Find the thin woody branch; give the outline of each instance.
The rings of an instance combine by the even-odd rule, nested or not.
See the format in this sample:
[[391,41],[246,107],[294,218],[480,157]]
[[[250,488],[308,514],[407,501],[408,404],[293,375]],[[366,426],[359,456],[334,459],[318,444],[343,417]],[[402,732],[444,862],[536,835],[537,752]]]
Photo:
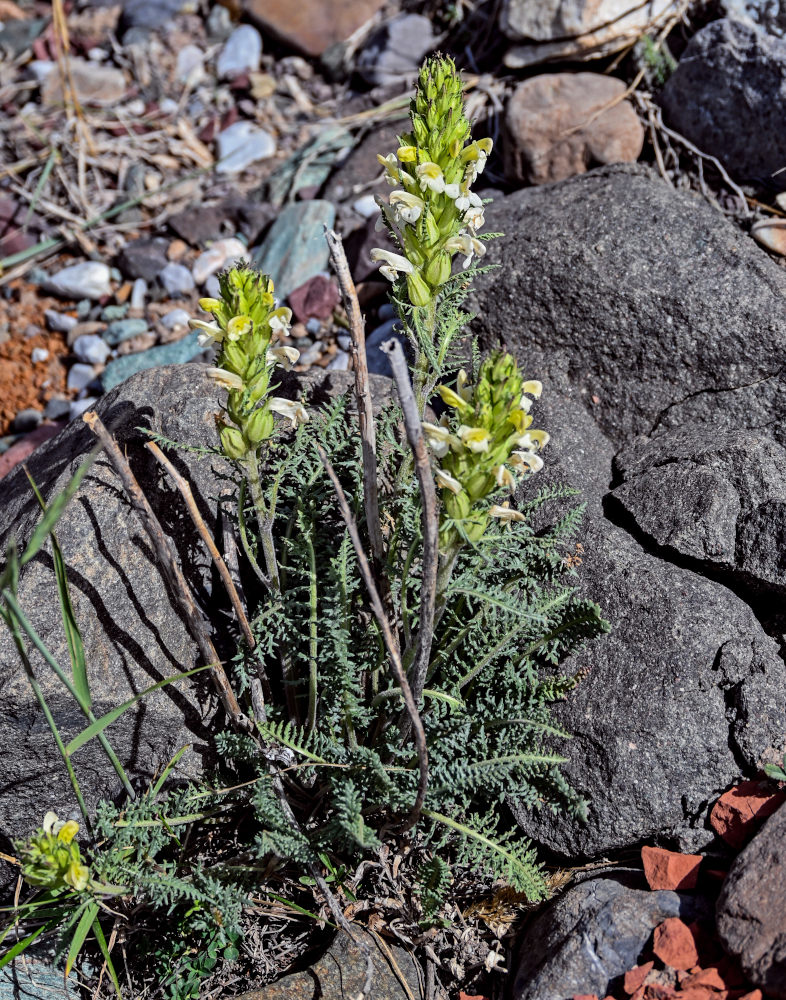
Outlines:
[[388,654],[394,678],[400,689],[411,724],[419,762],[419,781],[415,801],[404,823],[403,830],[410,829],[418,821],[424,804],[428,781],[428,754],[424,727],[410,686],[404,672],[397,644],[378,592],[368,560],[364,551],[355,521],[336,473],[324,449],[317,444],[318,453],[334,487],[340,510],[354,547],[360,571],[368,592],[373,612],[379,625]]
[[382,349],[389,357],[403,413],[408,442],[413,455],[423,509],[422,529],[423,542],[420,621],[415,655],[410,672],[413,695],[417,704],[422,695],[429,663],[434,634],[434,624],[439,558],[439,520],[436,491],[429,456],[416,401],[410,380],[407,363],[400,343],[394,338],[382,344]]
[[232,690],[222,664],[208,633],[205,623],[196,605],[169,541],[120,448],[95,411],[84,412],[82,419],[101,443],[123,485],[132,507],[137,511],[158,558],[164,576],[175,599],[184,613],[191,634],[196,643],[205,662],[210,665],[214,685],[227,713],[237,727],[249,731],[253,725],[242,711]]

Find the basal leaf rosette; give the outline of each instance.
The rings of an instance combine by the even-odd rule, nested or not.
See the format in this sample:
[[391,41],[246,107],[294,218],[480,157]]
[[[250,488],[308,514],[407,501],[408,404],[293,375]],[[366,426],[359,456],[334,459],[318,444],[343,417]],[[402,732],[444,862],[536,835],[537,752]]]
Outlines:
[[309,419],[303,404],[269,395],[273,370],[280,365],[288,371],[300,356],[296,348],[275,343],[290,330],[291,309],[277,306],[272,279],[247,267],[239,266],[219,276],[220,298],[202,298],[199,307],[213,315],[213,323],[191,319],[190,327],[199,331],[199,341],[202,346],[217,344],[221,347],[214,367],[208,369],[208,376],[228,391],[225,415],[220,421],[221,446],[228,457],[239,460],[258,449],[273,433],[273,413],[279,413],[291,420],[293,428]]
[[519,476],[532,476],[544,466],[540,453],[550,439],[547,432],[532,427],[531,405],[543,390],[540,381],[524,381],[513,356],[498,351],[481,363],[476,386],[470,386],[465,370],[459,372],[455,389],[441,385],[436,388],[449,409],[439,424],[423,423],[424,432],[436,461],[435,477],[444,497],[440,529],[440,549],[448,554],[465,542],[477,542],[487,529],[491,517],[509,525],[524,517],[506,503],[488,506],[488,499],[503,489],[513,492]]
[[400,145],[396,152],[377,157],[385,169],[387,182],[395,188],[387,200],[377,198],[382,213],[377,227],[386,227],[402,253],[398,254],[379,249],[371,250],[371,260],[382,263],[381,273],[393,282],[405,277],[409,299],[414,306],[424,307],[433,302],[438,290],[451,277],[453,256],[461,253],[465,269],[475,257],[483,257],[486,245],[476,236],[484,222],[482,200],[470,187],[482,169],[493,146],[490,138],[472,141],[470,124],[464,112],[463,85],[453,60],[437,56],[428,60],[421,69],[410,111],[412,131],[399,136]]

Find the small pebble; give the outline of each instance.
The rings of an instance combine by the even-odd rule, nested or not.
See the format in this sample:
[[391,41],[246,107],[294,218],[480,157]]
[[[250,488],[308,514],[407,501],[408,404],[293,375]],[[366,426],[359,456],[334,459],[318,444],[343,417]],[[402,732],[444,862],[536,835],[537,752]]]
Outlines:
[[37,82],[41,85],[55,68],[56,70],[56,62],[48,60],[40,60],[36,59],[28,63],[27,68]]
[[213,4],[206,20],[206,25],[208,33],[212,38],[222,41],[229,37],[232,32],[232,25],[231,16],[229,10],[219,4]]
[[51,331],[65,333],[78,323],[77,318],[56,311],[56,310],[49,309],[44,311],[44,318],[47,326]]
[[47,349],[38,347],[33,349],[31,357],[33,364],[44,362],[49,359],[49,352]]
[[86,320],[92,309],[92,304],[91,299],[87,298],[79,301],[76,308],[77,316],[78,320]]
[[176,76],[178,81],[182,83],[188,82],[193,86],[199,83],[204,76],[204,53],[197,45],[187,44],[179,50],[176,63]]
[[237,260],[247,255],[247,247],[239,240],[235,238],[216,240],[210,248],[199,255],[192,268],[192,274],[197,285],[203,285],[209,277],[226,266],[230,266]]
[[350,356],[345,350],[339,350],[327,366],[327,370],[345,371],[349,370]]
[[95,397],[86,397],[86,398],[71,402],[69,409],[69,420],[74,420],[80,417],[83,413],[92,408],[99,400]]
[[42,412],[32,408],[27,408],[18,412],[14,418],[11,428],[12,432],[17,434],[26,433],[35,429],[41,423],[42,417]]
[[97,261],[86,261],[66,267],[53,274],[46,283],[47,289],[65,297],[75,299],[89,299],[96,300],[111,293],[110,278],[110,268],[104,263]]
[[28,324],[23,331],[23,335],[26,339],[30,339],[37,336],[42,332],[40,327],[35,324]]
[[87,56],[90,61],[98,62],[102,62],[106,60],[108,56],[108,52],[104,49],[99,47],[93,47],[87,51]]
[[144,113],[145,109],[145,102],[140,98],[129,101],[124,107],[124,110],[126,114],[132,117],[137,118],[141,117]]
[[169,245],[167,251],[167,258],[171,261],[180,261],[187,252],[188,248],[188,244],[183,239],[174,239]]
[[177,102],[171,98],[165,96],[159,103],[159,109],[163,115],[170,115],[178,111],[179,106]]
[[218,58],[216,66],[219,79],[232,79],[244,73],[254,72],[259,69],[262,50],[262,39],[260,34],[252,25],[244,24],[237,27],[229,36]]
[[195,283],[190,270],[182,264],[171,262],[164,267],[159,276],[159,281],[167,293],[173,297],[185,296],[195,289]]
[[172,329],[178,326],[187,326],[190,319],[190,315],[187,311],[178,308],[170,311],[163,316],[160,321],[165,328]]
[[107,323],[122,319],[127,315],[129,307],[127,303],[122,305],[111,305],[102,310],[100,317],[101,320]]
[[303,365],[313,365],[322,355],[322,344],[314,344],[301,353],[298,364]]
[[305,325],[307,332],[313,335],[320,335],[322,325],[319,319],[313,317],[308,319]]
[[72,390],[81,390],[87,387],[95,378],[96,374],[92,365],[81,363],[77,363],[70,368],[67,378],[67,387]]
[[53,398],[48,401],[44,410],[44,417],[50,420],[59,420],[67,416],[70,411],[71,403],[69,400],[60,398]]
[[276,141],[270,133],[245,120],[236,122],[225,129],[217,136],[218,161],[215,170],[220,173],[237,173],[242,171],[253,163],[273,156],[276,151]]
[[133,284],[130,300],[130,308],[138,310],[144,309],[148,288],[147,282],[142,278],[137,278]]
[[114,321],[110,324],[103,333],[103,341],[112,347],[116,347],[118,344],[144,332],[148,329],[148,324],[145,319],[137,318],[131,318]]
[[105,363],[110,353],[110,348],[105,340],[96,335],[84,335],[77,338],[73,346],[73,352],[79,360],[87,364],[96,365],[101,365]]
[[337,337],[337,341],[339,346],[342,350],[347,351],[350,349],[352,341],[350,335],[346,334],[339,334]]
[[219,298],[221,293],[219,280],[215,275],[211,275],[204,284],[204,289],[208,297]]
[[374,195],[368,194],[351,203],[353,210],[365,218],[371,218],[379,214],[381,210],[375,199]]

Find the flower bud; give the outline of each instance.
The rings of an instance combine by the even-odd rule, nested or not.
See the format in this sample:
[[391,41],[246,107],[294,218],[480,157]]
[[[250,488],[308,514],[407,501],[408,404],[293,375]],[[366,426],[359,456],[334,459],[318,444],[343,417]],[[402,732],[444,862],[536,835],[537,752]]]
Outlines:
[[406,278],[409,299],[414,306],[424,307],[430,303],[432,298],[432,293],[428,286],[419,273],[416,271],[411,274],[408,274]]
[[248,450],[247,446],[242,434],[238,429],[224,425],[220,432],[220,438],[223,451],[229,458],[238,459],[244,457]]
[[431,259],[427,265],[424,274],[426,281],[433,287],[438,287],[448,281],[451,275],[451,261],[450,256],[446,252],[442,251]]
[[246,436],[252,445],[256,445],[269,438],[273,431],[274,424],[273,417],[267,408],[262,408],[254,410],[246,424]]

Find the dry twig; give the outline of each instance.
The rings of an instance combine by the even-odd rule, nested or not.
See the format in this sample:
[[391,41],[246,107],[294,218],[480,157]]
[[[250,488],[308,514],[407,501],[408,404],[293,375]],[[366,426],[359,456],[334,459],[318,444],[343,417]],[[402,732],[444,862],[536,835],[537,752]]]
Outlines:
[[351,511],[335,471],[324,449],[317,444],[319,456],[330,478],[337,496],[339,507],[354,547],[360,571],[369,594],[373,612],[378,622],[389,657],[394,678],[400,689],[412,726],[419,764],[419,780],[416,798],[402,828],[403,832],[415,825],[421,813],[428,783],[428,754],[424,727],[402,665],[397,643],[387,617]]
[[433,642],[437,576],[439,559],[438,540],[439,524],[436,491],[427,448],[406,361],[401,345],[397,339],[393,338],[382,345],[382,349],[389,357],[403,413],[408,442],[413,455],[423,508],[422,528],[423,540],[420,617],[416,650],[410,673],[413,697],[416,703],[421,697],[426,677]]
[[195,603],[171,545],[120,448],[95,411],[84,412],[82,419],[101,443],[121,481],[132,506],[137,512],[156,553],[163,573],[174,596],[185,616],[191,633],[206,663],[210,665],[211,673],[218,694],[227,713],[237,727],[247,731],[252,728],[251,722],[241,710],[198,608]]

